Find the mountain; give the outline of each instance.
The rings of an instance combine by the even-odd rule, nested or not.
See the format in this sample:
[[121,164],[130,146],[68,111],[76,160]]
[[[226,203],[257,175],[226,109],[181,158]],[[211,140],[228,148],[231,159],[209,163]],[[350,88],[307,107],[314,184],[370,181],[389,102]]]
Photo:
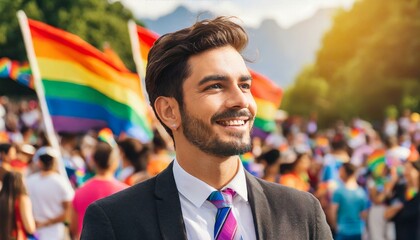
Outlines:
[[[305,65],[313,62],[317,51],[321,44],[323,34],[331,27],[332,19],[335,9],[319,9],[313,16],[286,29],[282,28],[274,19],[266,19],[261,22],[260,26],[256,28],[244,27],[249,35],[249,44],[247,48],[244,52],[244,56],[251,61],[248,66],[273,80],[284,89],[293,82],[296,76]],[[155,20],[149,19],[141,19],[148,28],[160,34],[171,32],[191,25],[198,19],[212,18],[216,15],[209,12],[199,13],[195,13],[182,6],[180,6],[172,12]]]

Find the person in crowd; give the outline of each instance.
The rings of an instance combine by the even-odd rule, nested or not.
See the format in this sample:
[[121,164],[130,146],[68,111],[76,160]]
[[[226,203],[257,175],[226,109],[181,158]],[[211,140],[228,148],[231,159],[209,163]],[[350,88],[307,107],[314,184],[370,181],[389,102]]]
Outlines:
[[176,150],[176,158],[164,171],[151,179],[91,204],[86,211],[81,239],[248,239],[273,239],[282,238],[332,240],[332,236],[318,201],[311,194],[264,181],[253,176],[244,170],[238,155],[251,151],[251,130],[256,113],[256,104],[250,90],[253,81],[240,52],[246,47],[248,37],[243,28],[225,16],[210,20],[204,20],[196,23],[192,26],[160,37],[155,43],[150,51],[146,73],[146,86],[149,97],[156,115],[173,139]]
[[16,148],[13,144],[7,143],[1,143],[0,146],[0,188],[1,190],[2,180],[6,173],[12,170],[12,168],[10,164],[11,161],[16,158]]
[[120,154],[122,161],[122,169],[118,176],[119,180],[131,186],[136,182],[149,178],[147,171],[147,166],[149,158],[149,148],[146,148],[139,140],[132,138],[127,138],[117,142],[120,150]]
[[133,185],[144,181],[149,179],[154,175],[149,174],[147,166],[151,165],[150,164],[151,159],[153,155],[152,151],[149,145],[144,145],[142,149],[139,154],[139,160],[141,164],[141,168],[139,168],[130,178],[130,182],[129,180],[128,184]]
[[31,201],[27,194],[22,175],[17,172],[7,172],[4,176],[2,189],[0,191],[0,240],[26,240],[28,235],[32,235],[35,231],[35,221],[33,217]]
[[395,183],[392,196],[388,200],[388,206],[385,212],[385,218],[394,222],[395,222],[396,240],[404,240],[419,239],[420,236],[416,236],[419,222],[419,214],[420,198],[418,193],[419,189],[419,181],[420,173],[419,175],[420,164],[419,160],[413,162],[407,160],[404,164],[404,174],[403,174],[405,181],[397,182],[398,176],[396,171],[392,171],[392,178]]
[[69,178],[72,185],[75,189],[78,185],[78,178],[77,173],[85,170],[86,166],[84,159],[81,156],[80,152],[78,148],[78,139],[77,135],[73,134],[69,134],[65,133],[67,134],[62,134],[60,143],[62,158],[68,178]]
[[[326,154],[324,157],[324,161],[323,168],[321,174],[321,181],[317,190],[315,194],[320,201],[324,210],[326,214],[327,220],[331,227],[333,220],[330,214],[332,212],[330,208],[331,200],[332,196],[334,192],[339,186],[343,182],[339,176],[339,169],[343,163],[349,162],[350,157],[347,151],[347,145],[343,134],[337,133],[331,141],[331,152]],[[337,126],[337,131],[343,131],[343,127],[340,123]]]
[[291,158],[291,161],[281,163],[280,172],[281,173],[280,184],[302,191],[309,191],[310,187],[308,175],[308,171],[310,167],[311,161],[311,157],[310,153],[306,152],[300,152],[298,153],[293,153],[294,157]]
[[[372,170],[369,175],[367,179],[367,188],[368,194],[370,201],[369,214],[368,212],[367,225],[368,229],[367,233],[368,239],[387,240],[391,239],[395,239],[395,228],[394,223],[387,220],[384,216],[386,208],[386,200],[390,195],[394,186],[394,182],[390,181],[389,174],[389,169],[383,162],[383,166],[378,166],[377,169],[379,170]],[[385,149],[376,149],[368,158],[368,159],[372,158],[376,155],[385,156]]]
[[166,168],[167,168],[173,159],[168,149],[168,145],[164,139],[159,133],[158,131],[154,131],[154,136],[152,141],[153,151],[153,152],[150,157],[150,160],[147,167],[147,172],[148,172],[150,176],[155,176],[161,172]]
[[351,163],[344,163],[339,170],[339,175],[343,182],[334,193],[332,199],[331,212],[332,220],[332,227],[336,232],[335,240],[362,240],[362,235],[365,229],[365,224],[364,220],[367,216],[368,201],[368,197],[364,189],[359,186],[356,179],[356,173],[357,169],[356,166]]
[[70,227],[71,232],[74,239],[79,239],[82,228],[84,215],[88,205],[97,200],[123,190],[129,186],[115,179],[114,175],[118,165],[119,156],[118,155],[118,149],[114,149],[107,143],[103,142],[99,142],[96,147],[92,156],[96,175],[85,183],[83,186],[76,190],[72,205],[72,217]]
[[30,164],[32,160],[32,158],[36,150],[32,145],[28,144],[23,144],[19,146],[18,145],[18,150],[17,152],[16,159],[11,160],[10,164],[13,170],[19,172],[24,176],[28,175],[28,167]]
[[71,201],[73,200],[74,192],[70,184],[68,179],[56,172],[54,169],[55,162],[58,154],[50,147],[45,147],[37,151],[42,151],[37,154],[38,158],[35,162],[39,165],[40,171],[31,175],[27,179],[28,194],[33,204],[34,213],[37,229],[36,233],[39,240],[64,239],[66,235],[65,223],[68,223]]
[[83,159],[84,159],[85,164],[85,169],[83,169],[83,171],[81,175],[76,174],[77,176],[77,186],[81,186],[95,175],[95,170],[94,172],[95,165],[93,159],[93,154],[96,148],[97,141],[98,140],[89,134],[85,134],[82,138],[80,146],[80,154]]
[[10,140],[12,142],[16,144],[20,144],[23,143],[23,136],[21,132],[20,131],[19,119],[17,114],[9,112],[10,113],[7,113],[5,117],[6,127],[7,133]]
[[261,179],[267,180],[265,181],[276,183],[280,183],[280,163],[281,155],[279,150],[275,149],[272,149],[262,154],[256,158],[256,161],[264,166],[264,174]]
[[386,154],[387,164],[393,166],[400,166],[407,160],[410,155],[410,151],[409,147],[404,147],[399,145],[398,137],[394,136],[390,136],[385,139],[385,144],[387,148]]

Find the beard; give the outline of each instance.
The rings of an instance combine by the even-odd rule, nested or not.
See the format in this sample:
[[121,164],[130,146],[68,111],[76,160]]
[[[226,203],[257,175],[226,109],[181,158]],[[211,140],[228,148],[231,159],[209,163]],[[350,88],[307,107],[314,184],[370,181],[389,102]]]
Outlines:
[[[226,157],[238,155],[251,151],[251,142],[250,131],[246,132],[226,132],[232,140],[223,141],[219,135],[211,128],[211,125],[206,123],[200,119],[189,114],[184,109],[180,109],[182,123],[183,133],[187,140],[202,151],[211,155],[222,157]],[[216,113],[211,119],[211,124],[217,124],[216,121],[224,118],[228,118],[245,116],[250,117],[249,122],[249,126],[252,126],[253,120],[252,114],[247,110],[229,110],[218,114]]]

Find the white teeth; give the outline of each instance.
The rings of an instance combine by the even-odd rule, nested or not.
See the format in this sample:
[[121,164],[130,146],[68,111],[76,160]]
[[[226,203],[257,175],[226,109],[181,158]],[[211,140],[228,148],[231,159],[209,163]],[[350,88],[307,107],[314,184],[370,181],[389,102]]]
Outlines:
[[245,121],[243,120],[230,120],[226,121],[221,121],[220,123],[225,126],[241,126],[245,124]]

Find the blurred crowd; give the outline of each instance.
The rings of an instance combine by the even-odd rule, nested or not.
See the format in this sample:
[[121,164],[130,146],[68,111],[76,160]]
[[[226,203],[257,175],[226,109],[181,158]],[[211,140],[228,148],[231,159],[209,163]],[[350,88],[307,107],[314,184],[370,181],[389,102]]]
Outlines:
[[[386,118],[381,124],[374,125],[357,117],[349,123],[338,122],[329,129],[319,129],[315,115],[308,118],[283,116],[276,119],[277,130],[268,134],[253,133],[252,151],[240,156],[244,166],[251,173],[265,180],[311,193],[318,198],[336,239],[366,239],[370,240],[409,239],[420,239],[419,226],[420,205],[418,192],[420,180],[420,115],[406,110],[399,116]],[[84,213],[88,205],[94,201],[151,178],[166,168],[175,156],[172,144],[156,130],[150,144],[125,136],[114,137],[108,129],[94,130],[81,134],[59,133],[60,149],[50,147],[44,133],[41,113],[36,100],[11,100],[6,97],[0,97],[0,217],[0,239],[79,239]],[[61,173],[56,169],[60,166],[66,170]]]

